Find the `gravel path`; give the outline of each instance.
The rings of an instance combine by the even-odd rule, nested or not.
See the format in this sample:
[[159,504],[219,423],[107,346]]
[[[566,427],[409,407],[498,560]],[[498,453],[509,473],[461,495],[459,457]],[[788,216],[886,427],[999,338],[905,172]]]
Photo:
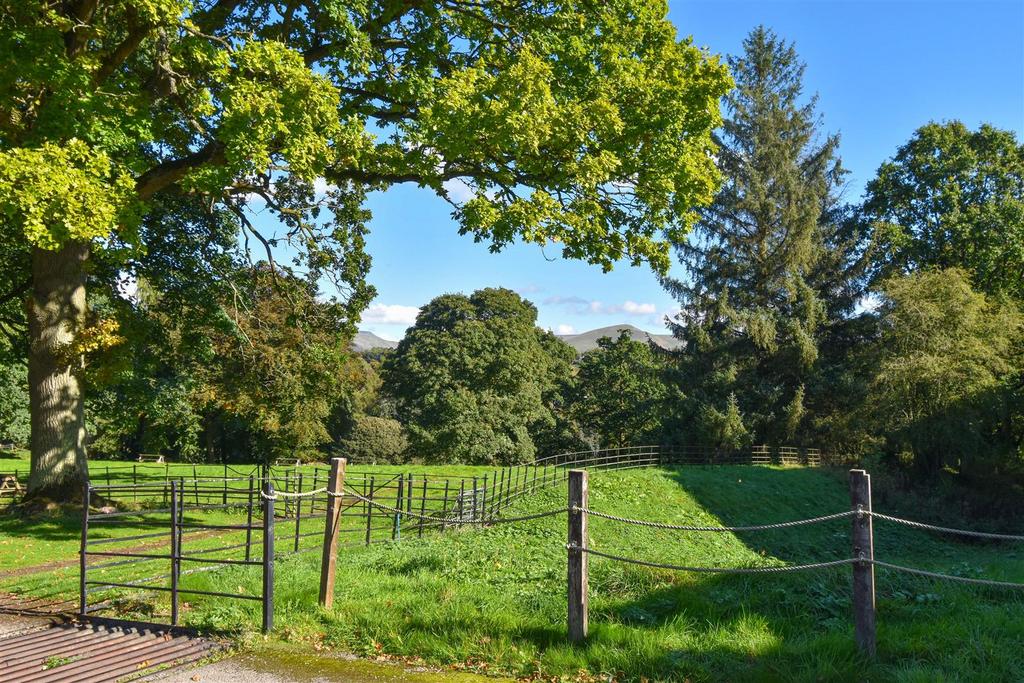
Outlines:
[[54,619],[49,617],[28,616],[0,613],[0,639],[19,634],[28,631],[47,627],[54,623]]

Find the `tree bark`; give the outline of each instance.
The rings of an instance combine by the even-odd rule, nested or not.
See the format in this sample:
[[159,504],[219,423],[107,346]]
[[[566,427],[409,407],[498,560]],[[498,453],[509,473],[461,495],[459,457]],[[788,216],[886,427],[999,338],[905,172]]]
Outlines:
[[89,244],[85,242],[69,242],[56,251],[34,248],[32,256],[32,290],[28,305],[30,345],[29,352],[29,381],[31,416],[31,468],[26,497],[32,500],[70,501],[79,495],[87,473],[83,400],[79,377],[80,357],[71,353],[71,345],[84,325],[86,316],[85,272],[84,267],[89,255]]

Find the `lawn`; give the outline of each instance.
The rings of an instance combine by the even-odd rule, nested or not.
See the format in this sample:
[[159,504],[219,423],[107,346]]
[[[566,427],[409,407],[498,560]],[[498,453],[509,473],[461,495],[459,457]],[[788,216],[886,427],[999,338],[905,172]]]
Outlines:
[[[571,647],[565,641],[565,517],[559,516],[516,524],[405,538],[402,542],[341,549],[335,607],[329,612],[316,608],[320,559],[316,552],[278,560],[275,585],[276,641],[311,653],[337,649],[375,657],[421,658],[431,664],[521,677],[611,675],[624,680],[876,680],[880,681],[1017,680],[1024,669],[1024,604],[1020,592],[958,585],[878,569],[878,660],[866,662],[853,645],[849,567],[798,574],[747,576],[689,574],[621,564],[593,556],[590,571],[591,635],[585,646]],[[591,508],[625,516],[679,523],[742,525],[804,518],[849,508],[844,473],[818,469],[737,466],[591,473]],[[836,559],[849,556],[849,519],[783,530],[739,534],[660,531],[591,518],[591,547],[614,554],[676,564],[734,566]],[[962,575],[1024,581],[1024,558],[1018,545],[989,542],[962,542],[881,521],[876,522],[876,556],[882,560]],[[260,648],[258,604],[199,597],[183,613],[188,624],[234,634],[242,642]],[[259,568],[231,568],[187,577],[186,585],[203,590],[259,590]],[[564,485],[522,500],[510,515],[564,506]],[[915,518],[925,513],[913,506],[902,510],[894,496],[880,496],[876,509]],[[42,577],[22,577],[0,588],[37,591]],[[74,591],[74,571],[68,571],[60,589]],[[0,524],[0,543],[9,538],[11,528]]]

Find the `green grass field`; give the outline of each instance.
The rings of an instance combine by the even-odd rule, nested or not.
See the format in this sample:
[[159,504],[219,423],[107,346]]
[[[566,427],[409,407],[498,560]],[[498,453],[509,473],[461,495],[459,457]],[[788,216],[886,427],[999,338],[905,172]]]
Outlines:
[[[316,607],[320,558],[316,552],[277,561],[275,591],[276,641],[309,653],[337,649],[364,655],[419,659],[434,665],[528,678],[612,676],[622,680],[761,680],[994,681],[1020,680],[1024,669],[1024,602],[1021,592],[966,586],[878,570],[878,660],[862,660],[852,641],[849,567],[800,574],[744,576],[690,574],[631,566],[592,556],[590,574],[591,634],[586,646],[572,647],[565,640],[566,519],[560,516],[517,524],[456,531],[367,547],[345,547],[340,553],[335,607],[328,613]],[[736,466],[591,473],[591,508],[625,516],[677,523],[743,525],[803,518],[848,509],[845,473],[815,469]],[[783,530],[737,534],[658,531],[591,518],[590,546],[609,553],[677,564],[739,566],[838,559],[849,556],[849,519]],[[1024,581],[1024,557],[1018,544],[963,542],[877,520],[875,526],[877,559],[965,576]],[[243,643],[260,648],[258,603],[196,597],[183,613],[188,624],[233,634]],[[49,557],[77,549],[77,541],[62,537],[77,531],[72,521],[51,521],[33,529],[18,529],[18,523],[0,517],[0,543],[35,544],[34,532],[49,529]],[[186,577],[187,585],[202,590],[259,590],[259,568],[230,568]],[[74,570],[59,578],[32,576],[0,581],[0,589],[32,592],[40,589],[74,591]],[[564,506],[564,485],[519,502],[511,514]],[[902,510],[890,495],[876,509],[917,519],[915,505]]]

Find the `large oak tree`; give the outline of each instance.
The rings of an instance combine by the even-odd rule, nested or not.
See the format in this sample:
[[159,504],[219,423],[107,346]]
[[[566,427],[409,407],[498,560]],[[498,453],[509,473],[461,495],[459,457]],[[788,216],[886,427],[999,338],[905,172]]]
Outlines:
[[[171,193],[188,205],[232,213],[245,240],[266,248],[266,261],[314,280],[333,276],[353,320],[371,297],[362,250],[365,192],[401,182],[418,183],[450,201],[461,231],[498,249],[514,240],[560,244],[564,255],[609,267],[618,259],[667,266],[662,230],[678,239],[691,221],[691,209],[710,200],[717,186],[710,131],[718,123],[718,101],[730,84],[724,65],[676,36],[660,0],[593,2],[493,0],[443,0],[437,3],[387,0],[0,0],[0,235],[5,269],[0,300],[28,293],[27,322],[9,314],[1,329],[16,336],[27,332],[32,422],[30,495],[65,498],[78,487],[85,468],[85,434],[79,373],[83,353],[104,343],[109,327],[89,322],[85,292],[92,257],[129,255],[147,246],[136,228],[152,203]],[[245,204],[258,197],[282,224],[269,235],[249,222]],[[318,177],[331,183],[326,212],[313,187]],[[452,182],[468,185],[473,198],[460,202],[449,191]],[[277,263],[282,252],[294,262]]]

